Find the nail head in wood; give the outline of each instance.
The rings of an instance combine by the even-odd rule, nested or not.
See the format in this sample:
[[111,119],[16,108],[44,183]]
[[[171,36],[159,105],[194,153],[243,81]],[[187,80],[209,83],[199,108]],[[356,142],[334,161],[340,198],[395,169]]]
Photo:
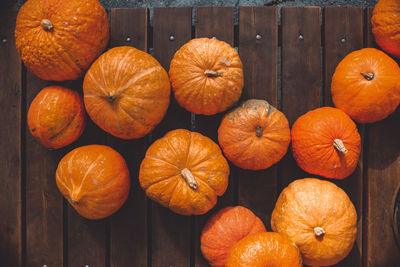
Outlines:
[[304,40],[304,37],[301,33],[298,38],[300,39],[298,40]]
[[341,43],[345,43],[346,42],[346,38],[342,38],[341,41]]
[[3,43],[7,43],[7,39],[6,38],[2,38],[1,42]]
[[170,35],[169,38],[170,41],[174,41],[175,39],[174,35]]
[[218,39],[214,36],[212,36],[211,39]]
[[127,37],[126,40],[126,42],[131,42],[131,37]]
[[256,37],[257,40],[261,40],[262,38],[263,37],[259,34],[257,34]]

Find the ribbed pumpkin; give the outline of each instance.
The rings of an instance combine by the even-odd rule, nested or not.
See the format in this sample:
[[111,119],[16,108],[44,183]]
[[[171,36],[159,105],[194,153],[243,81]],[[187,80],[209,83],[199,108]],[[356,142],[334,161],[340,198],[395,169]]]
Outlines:
[[232,105],[239,100],[243,86],[243,76],[242,63],[236,50],[225,42],[216,39],[202,38],[197,38],[190,41],[180,48],[175,54],[171,62],[169,74],[175,97],[179,104],[187,110],[196,114],[211,115],[227,110]]
[[109,27],[107,13],[98,0],[28,0],[20,9],[17,18],[15,32],[16,47],[23,61],[28,69],[33,73],[42,79],[59,81],[70,80],[74,80],[82,76],[94,59],[100,55],[107,45],[109,37]]
[[278,233],[270,232],[264,232],[262,233],[255,233],[247,236],[240,241],[230,250],[227,261],[226,267],[302,267],[302,258],[299,250],[293,242],[286,237]]
[[304,263],[310,266],[328,266],[336,264],[347,256],[353,247],[357,232],[357,215],[353,204],[345,192],[340,188],[331,182],[312,178],[307,178],[294,181],[285,188],[280,195],[272,214],[271,221],[271,226],[273,231],[281,233],[289,237],[299,248],[303,256]]
[[102,55],[95,61],[86,74],[83,85],[84,96],[84,100],[87,112],[93,121],[101,128],[105,131],[119,138],[126,139],[133,139],[140,138],[151,132],[164,116],[168,108],[170,97],[170,84],[168,76],[166,72],[157,61],[149,54],[132,47],[116,47],[108,51]]
[[56,173],[56,182],[59,190],[80,215],[88,219],[101,219],[109,216],[115,212],[121,207],[128,197],[130,185],[129,171],[123,157],[117,152],[108,146],[98,145],[89,145],[74,149],[62,158],[58,166]]
[[80,95],[76,91],[60,86],[50,86],[41,90],[32,102],[28,111],[27,120],[30,132],[39,142],[47,148],[56,149],[63,147],[70,144],[79,138],[85,129],[86,116],[82,99]]
[[342,60],[337,67],[332,79],[331,93],[333,101],[336,107],[344,111],[354,120],[361,123],[372,123],[383,119],[395,111],[400,102],[400,69],[396,62],[382,51],[372,48],[367,48],[350,53]]
[[292,145],[293,155],[298,164],[304,171],[329,178],[343,179],[353,173],[357,165],[361,148],[361,140],[355,123],[342,111],[338,109],[330,107],[324,107],[310,111],[296,120],[292,128]]
[[258,100],[252,99],[246,101],[238,107],[225,115],[218,130],[218,139],[222,149],[226,157],[237,166],[244,169],[256,170],[265,169],[276,163],[286,154],[290,141],[290,130],[288,121],[284,114],[263,100]]
[[166,207],[179,214],[188,215],[194,214],[195,215],[203,214],[213,208],[217,202],[217,197],[223,195],[228,186],[229,166],[220,149],[212,140],[198,133],[182,129],[178,129],[169,132],[163,137],[154,142],[148,149],[140,167],[139,179],[141,187],[145,190],[148,197]]
[[399,34],[400,30],[400,1],[396,0],[379,0],[374,9],[372,19],[372,31],[374,35],[376,41],[379,46],[388,53],[400,58],[400,38]]
[[227,207],[222,209],[210,217],[203,229],[201,235],[201,250],[203,255],[212,267],[221,267],[225,266],[229,250],[239,241],[243,238],[253,233],[264,232],[266,231],[263,222],[248,209],[241,206],[237,206],[233,207]]

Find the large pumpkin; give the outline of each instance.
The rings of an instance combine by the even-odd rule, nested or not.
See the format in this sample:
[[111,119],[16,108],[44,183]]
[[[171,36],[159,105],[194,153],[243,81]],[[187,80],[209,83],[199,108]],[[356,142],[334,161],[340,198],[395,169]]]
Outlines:
[[110,147],[101,145],[89,145],[74,149],[62,158],[58,166],[56,173],[56,182],[59,190],[80,215],[88,219],[102,219],[112,214],[118,210],[126,200],[129,193],[130,183],[129,172],[125,161],[121,155]]
[[94,59],[100,55],[107,45],[109,37],[109,27],[107,13],[98,0],[29,0],[20,8],[17,19],[15,31],[16,47],[23,61],[28,69],[33,73],[42,79],[59,81],[70,80],[74,80],[82,76]]
[[399,34],[400,30],[400,1],[396,0],[379,0],[374,9],[372,19],[372,31],[374,35],[376,41],[380,47],[387,52],[397,57],[400,57],[400,38]]
[[70,144],[80,137],[85,127],[86,117],[83,102],[81,96],[76,91],[60,86],[50,86],[41,90],[31,103],[27,117],[28,126],[31,133],[41,144],[48,148],[57,149]]
[[216,39],[202,38],[198,38],[190,41],[178,50],[171,61],[169,74],[176,99],[180,105],[189,111],[197,114],[210,115],[225,111],[227,109],[239,100],[242,90],[244,82],[243,77],[242,63],[236,50],[225,42]]
[[272,232],[264,232],[262,233],[255,233],[247,236],[240,241],[230,250],[227,261],[226,267],[302,267],[302,258],[298,248],[293,242],[283,235]]
[[223,195],[228,186],[229,166],[220,149],[212,140],[198,133],[182,129],[178,129],[169,132],[163,137],[154,142],[148,149],[140,167],[139,179],[141,187],[145,190],[148,197],[166,207],[177,213],[185,215],[195,215],[204,214],[217,204],[217,197]]
[[108,51],[99,57],[92,65],[86,74],[83,85],[84,96],[84,100],[87,112],[93,121],[101,128],[105,131],[119,138],[126,139],[133,139],[140,138],[151,132],[164,116],[168,108],[170,96],[170,84],[168,76],[166,72],[157,61],[149,54],[132,47],[116,47]]
[[307,178],[294,181],[285,188],[280,195],[272,214],[271,221],[271,226],[273,231],[281,233],[289,237],[299,248],[303,256],[304,263],[311,266],[329,266],[337,263],[346,257],[353,247],[357,232],[357,215],[354,207],[351,201],[345,192],[340,188],[331,182],[312,178]]
[[237,166],[241,168],[254,170],[265,169],[276,163],[286,154],[290,141],[290,130],[288,121],[284,114],[265,101],[252,99],[246,101],[238,107],[225,115],[218,130],[218,139],[222,149],[227,158]]
[[343,110],[354,120],[361,123],[372,123],[384,119],[396,109],[400,102],[400,69],[396,62],[382,51],[372,48],[367,48],[350,53],[342,60],[337,67],[332,79],[331,93],[333,101],[336,107]]
[[330,107],[323,107],[311,111],[297,119],[292,128],[292,144],[293,156],[301,168],[307,172],[329,178],[343,179],[352,174],[357,165],[361,148],[361,140],[355,123],[342,111],[338,109]]
[[201,250],[203,255],[212,267],[221,267],[225,266],[229,250],[239,241],[243,238],[252,233],[265,232],[266,230],[263,222],[248,209],[241,206],[234,207],[227,207],[222,209],[210,217],[203,229],[201,235]]

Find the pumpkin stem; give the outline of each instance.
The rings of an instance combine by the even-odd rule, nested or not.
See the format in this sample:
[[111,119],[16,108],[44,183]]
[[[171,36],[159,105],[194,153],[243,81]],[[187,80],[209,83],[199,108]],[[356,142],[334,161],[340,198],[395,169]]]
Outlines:
[[340,152],[344,154],[346,154],[348,151],[344,145],[342,140],[340,139],[335,139],[333,142],[333,146]]
[[49,31],[53,29],[53,26],[50,20],[46,19],[44,19],[41,21],[41,25],[44,30]]
[[208,69],[204,71],[204,75],[206,75],[208,77],[222,77],[222,73],[221,73],[211,70]]
[[256,135],[257,137],[261,137],[263,133],[263,130],[261,126],[257,126],[256,131]]
[[198,187],[198,185],[193,175],[190,171],[190,170],[186,168],[181,171],[181,175],[187,183],[191,189],[196,190]]
[[374,79],[375,75],[374,73],[370,72],[368,73],[361,73],[361,74],[366,80],[370,81]]
[[323,228],[321,227],[315,227],[314,229],[314,233],[316,237],[321,237],[325,235],[325,232]]
[[107,97],[107,101],[110,103],[112,103],[115,99],[115,95],[113,95],[109,94]]

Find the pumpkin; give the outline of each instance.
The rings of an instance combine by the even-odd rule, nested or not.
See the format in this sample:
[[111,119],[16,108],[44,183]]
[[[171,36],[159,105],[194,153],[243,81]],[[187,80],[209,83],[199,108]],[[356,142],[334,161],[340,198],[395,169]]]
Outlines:
[[304,263],[311,266],[328,266],[336,264],[347,256],[351,250],[355,241],[357,232],[357,215],[353,204],[345,192],[340,188],[334,184],[328,181],[311,178],[305,178],[293,182],[281,192],[271,217],[271,226],[273,231],[281,233],[289,237],[299,248],[303,256]]
[[333,76],[331,90],[333,101],[336,107],[344,111],[354,120],[361,123],[372,123],[383,119],[395,111],[400,102],[400,69],[396,62],[382,51],[372,48],[367,48],[350,53],[342,60],[337,67]]
[[229,250],[240,240],[250,234],[260,232],[265,232],[266,230],[262,221],[247,208],[240,206],[233,207],[227,207],[222,209],[210,217],[203,228],[201,235],[201,250],[203,255],[212,267],[221,267],[225,266]]
[[379,0],[374,9],[372,19],[371,21],[372,25],[372,31],[376,41],[379,46],[388,53],[400,58],[400,38],[399,34],[400,28],[400,2],[397,0]]
[[64,81],[65,80],[74,80],[82,76],[94,59],[98,57],[106,47],[109,39],[109,29],[107,13],[98,0],[28,0],[20,9],[17,18],[15,32],[16,47],[23,61],[28,69],[40,78],[46,80]]
[[155,141],[147,150],[145,157],[140,166],[139,179],[141,187],[145,190],[147,196],[151,199],[170,209],[176,213],[184,215],[197,215],[204,214],[216,205],[218,196],[222,196],[228,187],[229,166],[220,149],[217,144],[210,139],[198,133],[182,129],[178,129],[169,132],[163,137]]
[[100,145],[88,145],[74,149],[62,158],[58,165],[56,173],[56,181],[58,189],[78,213],[82,216],[88,219],[101,219],[109,216],[118,210],[126,200],[129,194],[130,182],[129,171],[123,157],[116,151],[108,146]]
[[50,149],[57,149],[70,144],[79,138],[83,132],[85,127],[86,117],[83,102],[81,96],[76,91],[60,86],[50,86],[41,90],[33,100],[28,111],[27,120],[29,129],[31,133],[41,144]]
[[135,139],[140,138],[151,132],[164,116],[169,105],[170,95],[170,84],[168,76],[166,72],[157,61],[149,54],[132,47],[116,47],[108,51],[99,57],[93,64],[85,75],[83,86],[85,107],[90,117],[100,128],[114,136],[123,139]]
[[292,128],[292,144],[293,156],[300,168],[307,172],[329,178],[342,179],[352,174],[357,166],[361,148],[361,140],[356,125],[347,114],[338,109],[330,107],[323,107],[308,112],[296,120]]
[[218,131],[218,139],[222,149],[226,157],[237,166],[244,169],[256,170],[265,169],[276,163],[286,154],[290,141],[290,130],[288,121],[284,114],[263,100],[258,100],[252,99],[246,101],[238,107],[224,116]]
[[226,110],[239,100],[242,90],[244,82],[243,77],[242,63],[236,50],[225,42],[216,39],[202,38],[197,38],[190,41],[180,48],[175,54],[171,62],[169,73],[172,86],[177,102],[188,111],[198,114],[208,115],[212,115]]
[[229,252],[226,267],[294,267],[302,267],[302,258],[296,245],[286,237],[278,233],[270,232],[263,232],[261,233],[254,233],[240,240]]

